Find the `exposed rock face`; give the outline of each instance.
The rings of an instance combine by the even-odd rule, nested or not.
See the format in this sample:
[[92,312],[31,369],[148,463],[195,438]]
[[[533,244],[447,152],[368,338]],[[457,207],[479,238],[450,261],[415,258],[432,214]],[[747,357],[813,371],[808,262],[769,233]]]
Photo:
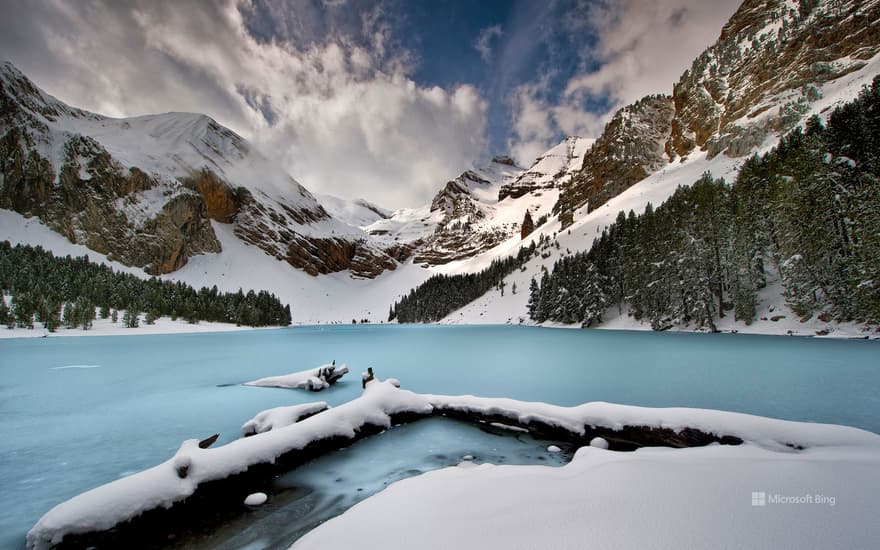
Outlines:
[[[624,108],[616,114],[585,158],[582,171],[568,183],[562,185],[562,194],[554,209],[565,226],[571,223],[574,211],[585,206],[591,211],[677,157],[684,157],[697,148],[705,150],[710,158],[722,152],[732,157],[749,154],[769,137],[784,133],[800,122],[808,108],[807,104],[821,97],[818,85],[863,67],[866,61],[880,52],[880,1],[864,2],[857,0],[803,0],[800,4],[778,0],[746,0],[725,26],[718,41],[699,56],[675,85],[672,97],[652,96]],[[504,190],[507,195],[516,196],[514,191]]]
[[787,131],[800,121],[807,102],[817,99],[818,90],[814,85],[834,79],[859,68],[880,50],[880,3],[855,0],[803,1],[798,5],[778,0],[746,0],[725,26],[718,41],[697,58],[674,87],[675,117],[670,138],[666,146],[670,158],[687,155],[696,147],[706,148],[711,156],[724,152],[733,157],[747,154],[768,136]]
[[669,137],[674,112],[672,98],[660,95],[646,97],[618,111],[584,157],[582,170],[563,185],[559,200],[554,207],[554,212],[568,217],[570,212],[587,205],[590,211],[596,208],[665,164],[664,145]]
[[507,239],[510,235],[510,231],[499,229],[483,231],[475,231],[471,228],[463,226],[440,231],[430,240],[428,245],[415,255],[414,260],[418,264],[440,265],[459,260],[467,259],[492,248]]
[[405,263],[424,242],[421,240],[417,240],[410,243],[396,243],[384,249],[384,253],[399,263]]
[[517,167],[516,163],[514,159],[507,155],[499,155],[492,158],[492,163],[510,166],[515,168]]
[[202,197],[205,203],[208,218],[223,223],[232,223],[242,204],[242,195],[247,192],[244,188],[234,189],[210,170],[206,168],[199,171],[192,176],[181,180],[185,186],[198,192]]
[[313,276],[349,269],[354,277],[373,278],[386,270],[395,270],[397,264],[393,258],[387,254],[375,250],[364,242],[353,242],[342,239],[309,239],[297,238],[288,245],[287,254],[285,258],[287,262]]

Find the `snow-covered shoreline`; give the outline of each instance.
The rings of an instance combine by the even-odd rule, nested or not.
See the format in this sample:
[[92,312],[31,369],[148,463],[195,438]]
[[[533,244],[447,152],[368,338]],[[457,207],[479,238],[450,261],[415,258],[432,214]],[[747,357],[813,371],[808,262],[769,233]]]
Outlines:
[[38,322],[34,323],[35,328],[31,329],[16,327],[12,329],[0,326],[0,339],[25,338],[85,337],[90,336],[126,336],[225,332],[255,330],[277,329],[283,327],[258,327],[242,326],[229,323],[224,323],[201,321],[195,324],[189,323],[183,319],[173,320],[167,317],[161,317],[151,325],[141,322],[137,328],[127,328],[118,320],[115,324],[109,319],[96,319],[91,329],[84,330],[80,327],[71,329],[60,327],[54,332],[49,332]]
[[[519,427],[554,426],[567,433],[588,438],[596,428],[621,432],[634,427],[643,432],[667,431],[671,433],[697,432],[722,436],[714,441],[733,441],[733,445],[710,444],[703,453],[723,459],[745,460],[744,464],[758,464],[774,459],[809,465],[818,452],[837,458],[835,469],[846,469],[856,464],[880,465],[880,435],[852,427],[787,421],[730,412],[682,408],[647,408],[591,402],[574,408],[506,399],[418,394],[398,388],[390,381],[371,381],[360,398],[317,413],[305,419],[214,448],[200,448],[196,440],[185,441],[174,456],[156,467],[103,485],[60,504],[44,515],[27,535],[29,548],[43,549],[60,542],[66,536],[98,534],[133,518],[144,517],[152,510],[168,509],[189,498],[205,483],[240,476],[318,449],[331,450],[368,434],[380,431],[403,419],[413,419],[455,411],[471,416],[475,422],[498,416]],[[645,454],[671,452],[659,450],[628,453],[605,451],[638,462]],[[253,480],[233,486],[250,494],[261,488]],[[230,491],[220,493],[238,505],[245,496]],[[319,537],[316,547],[339,547],[335,543],[324,544]],[[749,450],[737,452],[728,450],[743,447]],[[583,498],[580,493],[566,498]],[[612,441],[611,450],[620,443]],[[351,534],[359,530],[343,529]],[[745,445],[735,445],[737,438]]]

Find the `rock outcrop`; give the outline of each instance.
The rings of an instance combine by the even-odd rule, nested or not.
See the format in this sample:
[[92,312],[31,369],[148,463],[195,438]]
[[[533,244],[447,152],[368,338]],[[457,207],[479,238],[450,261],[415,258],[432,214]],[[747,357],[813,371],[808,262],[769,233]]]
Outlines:
[[531,216],[529,211],[526,210],[523,220],[521,224],[521,239],[524,239],[534,231],[534,223]]
[[818,98],[817,85],[837,78],[864,66],[864,62],[880,52],[880,4],[856,0],[802,1],[797,6],[778,0],[746,0],[724,27],[717,42],[701,54],[675,85],[673,93],[676,114],[666,148],[670,158],[686,156],[697,147],[707,148],[711,156],[724,152],[733,157],[746,155],[772,134],[777,135],[790,129],[799,122],[808,103]]
[[665,163],[664,146],[670,134],[672,118],[674,114],[672,98],[660,94],[646,97],[618,111],[584,157],[580,172],[563,184],[559,200],[554,207],[554,213],[567,217],[575,210],[585,206],[591,211],[661,167]]

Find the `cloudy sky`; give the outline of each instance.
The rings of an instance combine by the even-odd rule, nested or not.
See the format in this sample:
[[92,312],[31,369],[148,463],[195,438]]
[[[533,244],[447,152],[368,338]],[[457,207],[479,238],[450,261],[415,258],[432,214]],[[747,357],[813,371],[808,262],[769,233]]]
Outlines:
[[0,0],[0,58],[14,63],[44,89],[70,104],[115,117],[172,111],[204,112],[251,140],[311,190],[351,198],[363,197],[392,208],[426,203],[442,183],[476,162],[506,152],[524,166],[566,135],[597,136],[614,110],[649,93],[666,93],[695,56],[714,41],[739,2],[735,0],[225,0],[214,1],[136,0]]

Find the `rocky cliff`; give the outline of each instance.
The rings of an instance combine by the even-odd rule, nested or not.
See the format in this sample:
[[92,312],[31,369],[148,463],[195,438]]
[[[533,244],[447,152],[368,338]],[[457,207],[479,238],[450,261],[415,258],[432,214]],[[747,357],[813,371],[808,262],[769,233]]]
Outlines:
[[554,212],[567,218],[570,225],[573,211],[585,206],[591,211],[596,208],[665,164],[664,146],[670,134],[674,111],[672,99],[668,96],[657,95],[646,97],[618,111],[586,154],[580,171],[562,185],[560,197],[554,208]]
[[571,223],[574,212],[583,207],[589,212],[671,161],[685,158],[696,149],[704,150],[709,158],[722,153],[732,157],[747,155],[769,140],[773,141],[802,121],[810,103],[821,98],[821,85],[865,66],[866,61],[880,52],[880,0],[746,0],[724,27],[718,40],[700,55],[674,86],[672,97],[652,96],[625,107],[615,114],[584,159],[582,170],[562,186],[562,192],[554,210],[566,226]]
[[670,157],[685,156],[698,147],[706,149],[711,157],[723,152],[731,156],[743,156],[761,144],[768,136],[787,131],[800,121],[808,103],[817,99],[820,94],[817,85],[837,78],[864,66],[866,61],[880,52],[880,2],[856,0],[802,0],[798,2],[778,0],[746,0],[724,27],[718,41],[702,53],[674,86],[675,116],[666,149]]

